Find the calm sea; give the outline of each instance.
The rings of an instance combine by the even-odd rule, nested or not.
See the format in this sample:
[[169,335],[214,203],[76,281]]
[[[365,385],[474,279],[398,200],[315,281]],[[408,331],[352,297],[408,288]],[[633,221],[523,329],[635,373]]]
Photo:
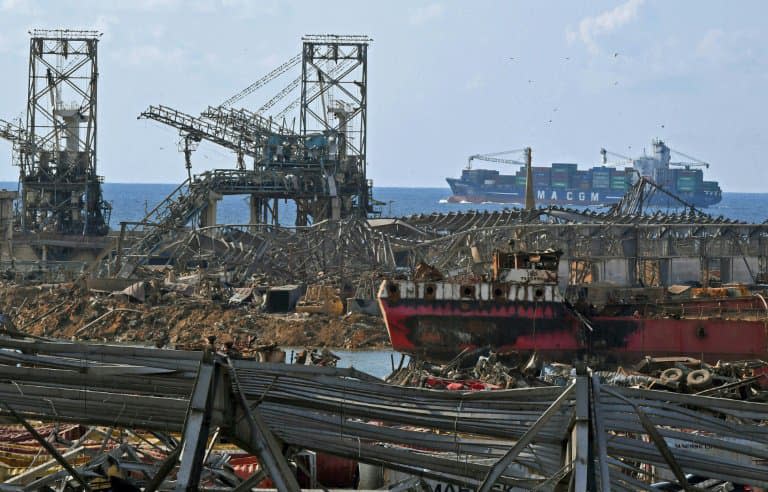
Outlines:
[[[404,216],[413,214],[439,212],[443,213],[473,210],[502,210],[510,205],[494,204],[475,204],[447,203],[446,199],[451,195],[449,188],[395,188],[383,187],[374,189],[374,198],[385,204],[380,207],[384,216]],[[118,226],[120,221],[136,221],[144,217],[145,213],[172,191],[177,185],[163,184],[130,184],[108,183],[104,185],[104,197],[114,206],[111,222],[112,227]],[[768,194],[724,193],[721,203],[703,210],[713,215],[751,222],[762,222],[768,219]],[[248,204],[246,196],[226,196],[221,202],[218,209],[218,223],[244,224],[248,222]],[[280,214],[285,220],[285,225],[291,225],[295,210],[291,202],[280,204],[281,210]]]
[[[412,188],[380,187],[374,189],[374,198],[385,204],[380,207],[384,216],[404,216],[413,214],[438,212],[443,213],[477,210],[502,210],[511,206],[499,204],[476,204],[446,203],[451,191],[447,188]],[[113,209],[110,224],[113,228],[118,228],[121,221],[139,221],[150,210],[176,188],[176,184],[141,184],[107,183],[104,186],[104,198],[112,204]],[[723,193],[723,200],[718,204],[703,210],[713,215],[751,222],[760,223],[768,219],[768,193]],[[218,223],[243,224],[248,223],[248,205],[246,196],[226,196],[221,202],[218,209]],[[288,202],[280,205],[282,222],[286,225],[291,225],[295,210],[292,204]],[[14,182],[0,182],[0,188],[16,189],[18,184]]]

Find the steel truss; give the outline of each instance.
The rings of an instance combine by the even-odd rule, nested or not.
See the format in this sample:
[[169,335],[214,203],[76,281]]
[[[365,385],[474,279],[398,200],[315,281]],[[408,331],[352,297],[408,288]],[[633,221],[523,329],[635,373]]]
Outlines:
[[95,31],[71,30],[33,30],[30,42],[28,94],[25,135],[28,142],[19,148],[20,177],[23,190],[22,201],[23,210],[22,225],[26,230],[89,235],[107,234],[110,208],[102,198],[101,189],[103,178],[97,175],[97,46],[101,34]]

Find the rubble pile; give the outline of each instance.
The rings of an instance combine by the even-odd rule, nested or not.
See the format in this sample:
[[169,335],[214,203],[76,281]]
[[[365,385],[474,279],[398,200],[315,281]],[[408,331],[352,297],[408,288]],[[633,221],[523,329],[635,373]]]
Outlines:
[[[568,363],[543,361],[535,355],[525,360],[516,358],[514,354],[496,354],[485,349],[462,354],[447,364],[439,365],[413,358],[405,367],[401,366],[386,378],[389,383],[405,386],[461,391],[493,390],[542,386],[566,386],[576,375],[575,367]],[[760,360],[750,360],[734,362],[719,362],[712,366],[696,359],[683,357],[671,357],[655,358],[647,357],[631,368],[618,367],[613,370],[593,371],[604,384],[641,389],[648,389],[760,402],[768,402],[768,362]]]
[[260,296],[246,302],[229,303],[232,293],[217,285],[204,282],[183,291],[152,282],[143,282],[141,292],[133,286],[119,293],[89,290],[82,282],[28,286],[6,284],[0,287],[0,310],[11,318],[18,330],[31,335],[57,338],[143,344],[194,349],[202,347],[206,337],[214,335],[223,343],[230,339],[237,347],[246,348],[268,344],[295,346],[325,346],[351,349],[378,348],[388,345],[387,333],[381,318],[358,313],[341,316],[301,313],[266,313],[261,310]]
[[398,368],[386,378],[387,382],[398,385],[434,389],[444,389],[454,391],[477,390],[490,390],[533,387],[538,386],[549,386],[549,383],[539,378],[535,365],[517,359],[514,354],[501,354],[489,352],[486,348],[470,352],[464,352],[448,363],[443,365],[434,364],[420,359],[411,358],[407,366]]

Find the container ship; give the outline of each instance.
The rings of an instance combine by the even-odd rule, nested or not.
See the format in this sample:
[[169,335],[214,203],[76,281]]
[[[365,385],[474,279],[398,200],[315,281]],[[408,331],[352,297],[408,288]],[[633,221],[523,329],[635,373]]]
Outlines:
[[[710,164],[672,150],[662,140],[653,140],[653,154],[633,159],[601,149],[602,164],[587,170],[579,170],[576,163],[553,163],[549,167],[533,166],[533,180],[536,202],[543,205],[547,204],[596,206],[613,204],[619,201],[640,176],[644,176],[671,193],[697,207],[707,207],[721,202],[721,192],[718,182],[704,180],[702,168],[708,168]],[[470,156],[467,168],[462,171],[461,178],[446,178],[453,194],[448,202],[495,203],[523,203],[526,184],[526,172],[523,162],[500,157],[515,151]],[[521,165],[514,175],[501,174],[498,170],[472,168],[472,160]],[[679,202],[659,192],[652,197],[649,206],[674,207]],[[671,162],[671,152],[684,156],[688,162]],[[620,158],[618,162],[608,162],[608,155]]]
[[686,297],[668,295],[667,289],[661,289],[653,302],[648,302],[649,288],[635,298],[644,300],[615,299],[597,308],[584,297],[566,300],[558,284],[559,251],[499,252],[494,253],[492,280],[446,279],[431,267],[416,271],[412,279],[387,279],[379,286],[378,299],[394,350],[434,362],[450,361],[463,351],[486,347],[498,352],[525,355],[535,352],[552,360],[572,360],[587,356],[596,367],[635,362],[646,356],[680,356],[704,358],[709,362],[765,358],[768,354],[768,307],[762,298],[753,295],[743,286],[698,289],[688,293]]

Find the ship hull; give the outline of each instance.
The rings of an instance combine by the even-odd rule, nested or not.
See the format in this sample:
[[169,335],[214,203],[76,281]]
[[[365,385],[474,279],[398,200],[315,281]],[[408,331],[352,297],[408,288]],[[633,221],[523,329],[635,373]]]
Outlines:
[[458,301],[391,300],[380,297],[380,304],[394,350],[437,362],[450,360],[463,350],[486,347],[499,352],[537,353],[556,360],[569,361],[588,353],[608,364],[636,362],[644,356],[685,356],[703,359],[709,362],[762,358],[768,354],[768,327],[763,320],[644,318],[637,316],[590,316],[591,332],[561,303],[504,303],[496,305]]
[[[536,186],[534,190],[534,195],[538,205],[573,205],[590,206],[609,205],[619,202],[623,197],[626,190],[602,190],[574,188],[557,188]],[[524,187],[475,186],[449,177],[447,181],[453,194],[447,200],[452,203],[497,203],[524,204],[525,192]],[[707,207],[721,202],[721,195],[704,191],[688,192],[677,191],[677,196],[698,207]],[[676,206],[677,202],[666,194],[656,193],[651,196],[648,202],[649,206],[669,207]]]

